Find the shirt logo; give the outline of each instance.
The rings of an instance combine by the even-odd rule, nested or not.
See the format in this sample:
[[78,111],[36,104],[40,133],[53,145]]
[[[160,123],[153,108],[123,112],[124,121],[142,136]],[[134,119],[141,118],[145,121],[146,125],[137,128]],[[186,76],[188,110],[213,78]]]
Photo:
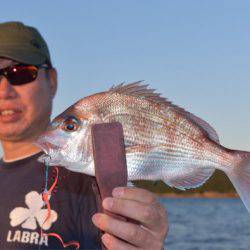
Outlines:
[[12,210],[9,215],[10,220],[10,224],[13,228],[14,227],[21,225],[22,228],[27,229],[36,230],[38,225],[44,230],[48,230],[57,219],[58,218],[58,214],[53,210],[51,210],[51,214],[48,220],[44,223],[48,213],[48,210],[43,208],[44,204],[43,200],[42,199],[42,195],[35,191],[32,191],[25,195],[25,203],[27,206],[27,208],[23,207],[17,207]]

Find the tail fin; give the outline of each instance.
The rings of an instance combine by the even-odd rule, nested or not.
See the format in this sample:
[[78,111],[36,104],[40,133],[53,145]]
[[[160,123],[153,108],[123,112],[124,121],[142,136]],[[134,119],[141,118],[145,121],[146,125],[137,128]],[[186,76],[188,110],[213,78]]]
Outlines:
[[226,171],[227,174],[229,178],[233,184],[236,190],[247,209],[250,214],[250,153],[248,152],[239,151],[235,151],[236,160],[236,164],[230,171]]

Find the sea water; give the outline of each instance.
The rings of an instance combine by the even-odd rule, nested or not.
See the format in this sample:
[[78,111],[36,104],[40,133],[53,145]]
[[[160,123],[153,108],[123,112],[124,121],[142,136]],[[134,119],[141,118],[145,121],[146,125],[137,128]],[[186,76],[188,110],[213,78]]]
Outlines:
[[227,198],[223,199],[188,198],[160,198],[161,201],[167,209],[169,221],[169,233],[165,243],[165,249],[168,250],[250,250],[250,213],[248,213],[242,202],[238,199]]

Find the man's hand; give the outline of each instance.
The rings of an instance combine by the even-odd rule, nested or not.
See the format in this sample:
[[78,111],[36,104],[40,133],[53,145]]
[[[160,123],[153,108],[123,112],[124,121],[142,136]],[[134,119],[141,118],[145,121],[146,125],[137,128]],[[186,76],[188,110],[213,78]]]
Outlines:
[[168,232],[168,223],[166,210],[157,200],[156,195],[146,190],[133,187],[118,187],[113,190],[112,196],[103,200],[103,207],[107,210],[116,214],[121,215],[136,221],[137,222],[127,222],[119,220],[105,214],[99,213],[94,215],[92,219],[94,224],[100,229],[106,233],[102,236],[102,240],[105,246],[109,249],[121,250],[136,249],[152,249],[156,250],[160,249],[164,249],[164,241]]

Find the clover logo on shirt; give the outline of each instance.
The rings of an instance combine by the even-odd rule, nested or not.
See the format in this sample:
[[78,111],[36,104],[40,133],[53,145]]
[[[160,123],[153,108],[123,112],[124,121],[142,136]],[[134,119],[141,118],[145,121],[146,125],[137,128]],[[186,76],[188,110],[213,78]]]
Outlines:
[[43,230],[48,230],[57,219],[58,217],[57,213],[53,210],[51,210],[51,214],[48,220],[44,223],[48,213],[48,209],[44,208],[43,209],[44,203],[42,199],[42,195],[35,191],[32,191],[25,195],[25,202],[27,206],[27,208],[23,207],[17,207],[15,208],[11,211],[9,216],[10,220],[10,225],[13,227],[17,227],[15,226],[21,225],[22,228],[34,230],[37,228],[37,222]]

